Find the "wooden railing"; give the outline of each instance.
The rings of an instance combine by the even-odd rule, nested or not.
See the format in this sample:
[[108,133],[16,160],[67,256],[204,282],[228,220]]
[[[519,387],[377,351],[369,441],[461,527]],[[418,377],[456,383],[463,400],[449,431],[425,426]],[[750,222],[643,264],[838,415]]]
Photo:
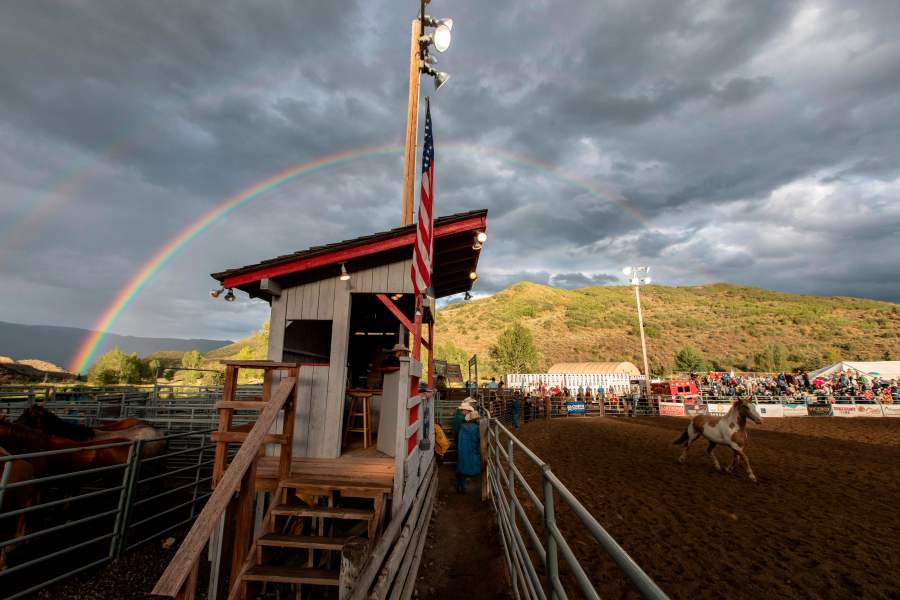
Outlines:
[[[252,508],[256,461],[264,444],[269,443],[271,429],[280,411],[285,407],[284,434],[285,441],[281,446],[280,464],[290,467],[291,455],[291,436],[294,414],[293,403],[298,375],[298,366],[285,363],[268,363],[268,369],[288,369],[290,376],[281,380],[231,462],[224,471],[207,503],[152,592],[153,596],[183,600],[193,600],[196,590],[200,557],[226,511],[236,491],[240,491],[238,499],[238,524],[243,523],[243,535],[235,531],[235,547],[243,546],[245,555],[251,533],[249,528],[250,514]],[[261,364],[248,362],[244,363],[232,363],[233,367],[264,368]],[[226,381],[226,396],[229,387]]]

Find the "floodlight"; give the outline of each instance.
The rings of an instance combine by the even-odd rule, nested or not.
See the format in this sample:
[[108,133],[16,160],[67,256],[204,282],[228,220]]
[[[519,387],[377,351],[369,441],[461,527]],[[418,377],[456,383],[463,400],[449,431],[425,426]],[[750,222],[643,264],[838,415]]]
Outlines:
[[470,280],[475,281],[478,277],[477,273],[474,270],[470,272],[469,275]]
[[348,281],[350,278],[350,276],[346,269],[346,267],[344,263],[341,264],[341,269],[340,280],[343,281]]
[[224,290],[224,288],[221,288],[217,289],[213,289],[209,291],[209,294],[211,298],[218,298]]
[[444,83],[450,78],[449,74],[445,72],[435,72],[434,77],[435,91],[441,88]]
[[479,231],[476,236],[477,240],[482,243],[484,243],[485,242],[487,238],[487,234],[483,231]]
[[452,18],[443,18],[437,19],[428,15],[426,15],[424,20],[424,24],[429,27],[447,26],[445,27],[449,30],[452,30],[454,22]]
[[225,301],[231,302],[235,301],[236,297],[232,289],[230,287],[224,297]]
[[443,53],[450,47],[451,41],[451,34],[452,20],[449,28],[445,23],[438,26],[433,34],[432,39],[435,49],[439,52]]

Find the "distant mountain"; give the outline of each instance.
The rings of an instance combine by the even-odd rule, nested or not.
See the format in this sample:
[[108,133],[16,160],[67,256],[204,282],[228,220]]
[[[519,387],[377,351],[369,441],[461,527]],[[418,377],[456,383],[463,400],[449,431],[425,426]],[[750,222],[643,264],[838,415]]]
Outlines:
[[[68,367],[70,361],[77,350],[91,332],[85,329],[53,326],[16,324],[0,321],[0,355],[7,355],[17,359],[39,359]],[[183,351],[197,350],[203,353],[230,344],[228,340],[161,338],[153,338],[107,334],[97,356],[117,346],[125,353],[137,353],[140,358],[159,351]]]

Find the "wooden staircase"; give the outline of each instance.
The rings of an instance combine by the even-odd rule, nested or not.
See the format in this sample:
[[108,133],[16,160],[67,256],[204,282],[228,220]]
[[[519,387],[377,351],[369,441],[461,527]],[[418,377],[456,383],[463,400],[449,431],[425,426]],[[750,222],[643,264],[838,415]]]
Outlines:
[[[384,511],[385,499],[390,492],[390,488],[369,482],[351,482],[305,476],[286,478],[280,482],[263,522],[262,533],[255,541],[230,590],[229,600],[253,598],[258,593],[258,584],[277,583],[294,585],[299,595],[302,586],[336,587],[340,585],[340,555],[346,544],[355,536],[350,534],[354,524],[365,523],[370,547],[376,539]],[[371,509],[341,505],[348,502],[362,503],[361,498],[369,498],[373,501]],[[313,498],[313,505],[303,501],[302,497]]]

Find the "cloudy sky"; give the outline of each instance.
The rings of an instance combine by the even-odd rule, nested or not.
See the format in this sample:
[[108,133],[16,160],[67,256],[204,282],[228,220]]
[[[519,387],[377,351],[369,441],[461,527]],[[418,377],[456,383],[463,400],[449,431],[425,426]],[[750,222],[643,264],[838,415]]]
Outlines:
[[[453,77],[433,98],[438,214],[489,207],[489,230],[477,290],[487,294],[522,278],[567,287],[616,283],[625,264],[650,264],[655,281],[676,285],[728,281],[794,292],[852,295],[900,301],[900,2],[886,1],[533,1],[433,0],[429,13],[454,17],[453,45],[438,61]],[[317,1],[31,1],[0,4],[0,320],[90,327],[140,268],[175,236],[224,200],[291,166],[370,146],[403,143],[410,21],[417,9],[413,0]],[[210,301],[208,273],[304,248],[397,226],[400,218],[402,161],[399,152],[360,157],[279,185],[213,224],[163,266],[113,326],[119,334],[237,339],[258,327],[268,311],[265,303]]]

